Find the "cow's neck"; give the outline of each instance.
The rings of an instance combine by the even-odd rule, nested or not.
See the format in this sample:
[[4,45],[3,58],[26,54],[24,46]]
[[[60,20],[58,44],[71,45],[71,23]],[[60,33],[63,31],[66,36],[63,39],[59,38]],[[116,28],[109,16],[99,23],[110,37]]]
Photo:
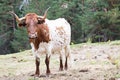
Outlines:
[[49,34],[49,30],[47,26],[43,24],[42,23],[39,27],[38,33],[38,37],[34,39],[30,39],[30,42],[34,44],[35,49],[38,49],[39,48],[39,44],[42,42],[44,42],[48,43],[50,40]]
[[47,42],[47,44],[50,40],[49,33],[49,29],[47,25],[43,24],[42,24],[39,26],[38,37],[41,43],[42,42]]

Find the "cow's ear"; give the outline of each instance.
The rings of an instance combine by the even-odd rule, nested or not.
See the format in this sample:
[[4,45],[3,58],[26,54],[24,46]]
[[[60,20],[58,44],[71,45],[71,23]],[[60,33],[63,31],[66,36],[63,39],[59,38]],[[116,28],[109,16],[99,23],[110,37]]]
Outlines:
[[42,24],[46,21],[44,19],[40,18],[38,18],[38,24]]
[[25,19],[22,20],[18,23],[19,27],[26,26]]

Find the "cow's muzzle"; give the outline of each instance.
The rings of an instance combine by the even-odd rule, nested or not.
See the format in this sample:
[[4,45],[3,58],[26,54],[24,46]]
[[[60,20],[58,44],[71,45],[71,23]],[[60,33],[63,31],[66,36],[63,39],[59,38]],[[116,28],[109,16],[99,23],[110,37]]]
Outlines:
[[37,33],[32,33],[28,35],[29,39],[33,39],[37,38]]

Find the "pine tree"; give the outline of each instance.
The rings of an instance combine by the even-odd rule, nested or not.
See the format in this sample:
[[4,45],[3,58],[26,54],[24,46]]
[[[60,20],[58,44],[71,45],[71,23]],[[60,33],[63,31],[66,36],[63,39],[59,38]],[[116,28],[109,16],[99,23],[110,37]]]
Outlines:
[[12,33],[13,28],[12,27],[13,24],[11,22],[13,21],[8,12],[13,9],[12,6],[12,2],[10,1],[9,3],[8,0],[1,0],[0,3],[0,48],[1,54],[5,53],[9,53],[10,51],[9,47],[10,49],[10,44],[9,44],[11,39],[12,39],[13,36]]

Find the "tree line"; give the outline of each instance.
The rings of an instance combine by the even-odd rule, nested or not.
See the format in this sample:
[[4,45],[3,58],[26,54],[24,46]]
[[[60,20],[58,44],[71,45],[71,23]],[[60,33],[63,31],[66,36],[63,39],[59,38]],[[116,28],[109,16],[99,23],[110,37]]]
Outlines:
[[26,16],[25,15],[26,13],[33,12],[37,13],[37,14],[42,16],[47,8],[50,7],[51,7],[48,12],[47,14],[47,18],[50,19],[55,19],[60,17],[64,17],[70,24],[72,29],[72,38],[71,42],[74,43],[80,43],[89,41],[92,42],[104,42],[114,40],[119,40],[120,38],[120,0],[1,0],[0,3],[0,54],[9,53],[11,53],[25,50],[30,48],[26,30],[23,26],[23,28],[19,28],[15,20],[14,16],[10,15],[9,12],[9,11],[13,11],[20,17]]

